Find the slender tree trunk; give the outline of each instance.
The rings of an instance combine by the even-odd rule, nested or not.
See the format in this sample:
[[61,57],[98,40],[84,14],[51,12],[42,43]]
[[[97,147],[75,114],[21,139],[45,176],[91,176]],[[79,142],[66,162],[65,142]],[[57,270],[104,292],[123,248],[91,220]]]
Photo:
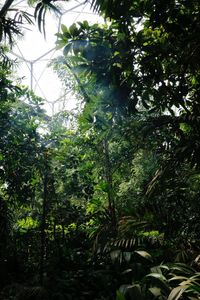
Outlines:
[[62,224],[62,239],[63,243],[65,239],[65,226],[66,225]]
[[53,227],[53,231],[54,241],[56,241],[56,223],[54,219]]
[[114,230],[116,230],[116,212],[114,196],[113,191],[113,186],[112,173],[112,169],[110,160],[109,147],[108,141],[109,140],[105,139],[103,141],[103,146],[105,158],[105,176],[108,186],[108,192],[107,190],[108,200],[109,210],[111,218],[111,222],[113,226]]
[[47,166],[45,162],[44,178],[43,179],[43,200],[42,213],[41,230],[41,245],[40,262],[40,282],[41,286],[43,285],[44,273],[44,268],[45,250],[45,242],[46,236],[45,232],[46,224],[46,218],[47,200]]

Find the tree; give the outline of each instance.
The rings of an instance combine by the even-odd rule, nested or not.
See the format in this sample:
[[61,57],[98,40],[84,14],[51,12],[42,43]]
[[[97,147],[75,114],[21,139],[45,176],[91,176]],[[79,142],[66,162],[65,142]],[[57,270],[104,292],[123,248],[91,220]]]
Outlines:
[[[188,3],[169,1],[162,7],[155,1],[139,1],[134,3],[122,1],[119,8],[116,1],[92,1],[93,8],[102,12],[111,21],[109,25],[96,25],[89,26],[87,22],[73,24],[69,29],[62,25],[62,33],[58,34],[58,47],[64,47],[64,55],[61,64],[73,72],[79,75],[78,87],[85,101],[84,114],[89,122],[101,127],[106,132],[105,120],[110,117],[111,123],[120,124],[120,119],[124,122],[132,115],[139,119],[140,128],[143,141],[142,147],[146,148],[146,142],[152,145],[150,152],[154,151],[158,152],[157,159],[158,170],[149,176],[149,189],[146,181],[146,189],[150,190],[153,185],[160,180],[166,183],[165,193],[167,193],[169,180],[167,173],[174,168],[179,168],[180,172],[184,174],[184,164],[189,162],[191,170],[195,167],[197,174],[199,169],[199,135],[197,131],[199,118],[197,99],[199,93],[196,74],[198,74],[199,65],[194,63],[198,48],[198,41],[195,37],[199,27],[198,13],[199,7],[196,2]],[[179,183],[177,178],[177,197],[182,197],[178,186],[184,183]],[[170,199],[165,195],[161,199]],[[183,202],[188,200],[183,196]],[[167,224],[174,223],[168,220]],[[159,200],[158,206],[163,201]],[[95,87],[93,90],[90,84]],[[134,132],[134,127],[130,127]],[[173,194],[175,198],[175,189]],[[143,200],[145,192],[143,191]],[[186,39],[189,44],[185,43]],[[156,212],[152,213],[156,216]]]
[[[199,23],[198,15],[199,7],[195,0],[189,3],[169,1],[162,6],[155,1],[140,1],[133,3],[121,2],[119,11],[117,2],[105,1],[93,1],[93,7],[111,18],[111,24],[107,26],[94,25],[89,28],[87,22],[71,26],[68,30],[63,24],[62,28],[63,33],[58,34],[58,43],[61,47],[65,45],[64,52],[72,60],[76,57],[74,69],[85,76],[91,78],[90,73],[95,83],[95,90],[109,90],[110,94],[102,97],[103,101],[109,99],[106,107],[113,111],[120,107],[133,113],[144,109],[153,115],[148,119],[152,129],[169,128],[176,133],[179,143],[175,143],[172,152],[178,161],[190,160],[191,164],[198,167],[199,163],[198,153],[199,137],[198,131],[199,115],[198,97],[199,93],[198,81],[199,65],[197,61],[199,45],[199,41],[196,37],[199,30]],[[185,124],[186,132],[181,124]]]
[[[12,267],[6,277],[7,283],[18,274],[22,274],[21,282],[44,285],[50,291],[52,298],[99,299],[113,299],[116,288],[127,281],[133,285],[123,286],[124,290],[128,290],[138,297],[143,297],[142,292],[147,289],[147,299],[159,295],[165,299],[177,291],[170,276],[174,266],[160,266],[153,269],[157,274],[145,276],[156,263],[168,260],[191,261],[198,249],[199,229],[199,163],[198,66],[197,55],[199,50],[197,32],[199,25],[198,4],[194,2],[176,1],[119,1],[92,1],[92,6],[111,19],[108,25],[90,25],[86,22],[74,24],[69,28],[61,26],[62,32],[58,34],[58,47],[64,48],[63,56],[57,60],[54,68],[60,75],[66,85],[70,83],[81,102],[81,110],[75,113],[63,112],[51,118],[47,117],[39,107],[40,100],[25,89],[14,87],[10,70],[1,69],[2,91],[0,149],[0,177],[1,183],[0,206],[0,238],[1,271],[12,261],[13,256],[17,257],[22,273]],[[177,275],[189,274],[189,280],[193,280],[194,270],[176,264]],[[43,19],[45,2],[36,4],[36,16]],[[23,299],[38,293],[38,288],[26,289]],[[158,283],[160,277],[164,283],[166,293]],[[198,268],[198,258],[192,264]],[[119,292],[116,297],[124,299]],[[181,283],[180,294],[184,291]]]

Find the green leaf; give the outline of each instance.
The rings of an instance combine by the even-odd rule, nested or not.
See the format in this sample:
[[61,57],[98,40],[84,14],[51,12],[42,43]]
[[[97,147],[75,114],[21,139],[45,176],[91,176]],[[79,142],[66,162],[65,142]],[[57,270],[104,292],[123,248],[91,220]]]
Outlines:
[[121,250],[114,250],[110,252],[111,259],[113,262],[118,259],[121,253]]
[[126,262],[130,262],[132,254],[131,252],[123,252],[123,256]]
[[161,288],[155,287],[151,287],[153,288],[149,288],[149,291],[157,298],[161,296]]
[[152,277],[156,279],[158,279],[164,282],[168,281],[167,280],[166,278],[163,274],[155,273],[151,273],[145,276],[148,277]]
[[154,279],[155,282],[156,280],[156,286],[157,284],[162,288],[160,289],[164,289],[167,292],[169,292],[170,289],[168,285],[166,277],[162,274],[156,273],[151,273],[147,275],[146,274],[146,278],[150,278]]
[[129,295],[131,300],[137,299],[138,300],[143,300],[143,294],[142,296],[141,286],[138,284],[134,284],[130,286],[128,286],[127,291],[128,295]]
[[71,49],[72,45],[72,43],[70,43],[66,45],[63,50],[63,54],[66,56],[67,56]]
[[188,285],[184,285],[186,286],[179,286],[173,289],[170,294],[167,300],[177,300],[181,297],[183,293],[188,287]]
[[63,33],[67,32],[68,34],[69,31],[67,27],[63,24],[61,24],[61,29]]
[[121,291],[117,290],[116,293],[116,300],[126,300],[125,296],[123,295]]
[[192,275],[194,273],[194,269],[189,266],[186,265],[181,263],[177,263],[170,266],[172,267],[170,268],[171,270],[181,272],[183,274]]
[[144,258],[148,260],[152,261],[152,257],[148,252],[144,251],[135,251],[133,252]]
[[105,181],[101,181],[98,186],[102,191],[107,192],[109,187],[108,183]]
[[62,40],[60,40],[56,42],[56,48],[57,50],[61,49],[66,45],[66,41]]
[[82,23],[86,30],[87,29],[89,28],[89,24],[87,20],[84,20],[83,23]]
[[85,30],[86,28],[86,30],[90,28],[88,21],[84,20],[83,22],[77,22],[82,29]]
[[69,31],[71,35],[71,36],[76,37],[78,35],[79,31],[76,25],[77,24],[73,24],[69,27]]
[[127,290],[127,288],[130,286],[128,284],[124,284],[120,286],[119,290],[124,296],[126,294]]
[[180,123],[179,127],[180,125],[180,130],[181,130],[186,133],[190,133],[192,130],[192,128],[189,124],[185,123]]

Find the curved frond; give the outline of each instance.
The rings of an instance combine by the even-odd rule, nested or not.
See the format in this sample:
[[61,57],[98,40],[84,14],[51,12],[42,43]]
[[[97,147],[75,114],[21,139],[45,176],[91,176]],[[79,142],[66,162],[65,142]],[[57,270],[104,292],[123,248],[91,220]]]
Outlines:
[[45,28],[45,19],[47,10],[50,10],[54,12],[55,14],[60,15],[61,13],[59,9],[49,1],[42,1],[37,4],[35,9],[34,16],[37,21],[39,30],[44,34],[44,36],[46,35]]

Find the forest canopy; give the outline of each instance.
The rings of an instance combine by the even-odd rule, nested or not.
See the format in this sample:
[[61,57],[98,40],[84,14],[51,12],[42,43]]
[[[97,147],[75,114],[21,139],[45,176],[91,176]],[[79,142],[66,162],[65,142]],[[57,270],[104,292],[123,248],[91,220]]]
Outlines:
[[8,0],[1,5],[0,12],[0,187],[0,299],[34,299],[149,300],[153,299],[168,300],[198,300],[200,296],[199,254],[200,210],[199,198],[200,188],[200,135],[199,131],[200,117],[200,68],[199,64],[200,44],[200,5],[198,1],[172,0],[165,1],[149,0],[126,1],[90,0],[92,10],[105,17],[105,24],[91,24],[87,21],[74,23],[69,27],[62,23],[57,38],[56,47],[64,52],[52,62],[52,66],[65,87],[71,87],[81,105],[78,111],[62,111],[50,118],[42,107],[43,100],[27,88],[16,83],[13,72],[16,62],[9,59],[9,50],[22,32],[20,27],[35,20],[39,30],[45,34],[45,22],[49,9],[59,14],[59,1],[31,1],[33,15],[15,10],[15,2]]

